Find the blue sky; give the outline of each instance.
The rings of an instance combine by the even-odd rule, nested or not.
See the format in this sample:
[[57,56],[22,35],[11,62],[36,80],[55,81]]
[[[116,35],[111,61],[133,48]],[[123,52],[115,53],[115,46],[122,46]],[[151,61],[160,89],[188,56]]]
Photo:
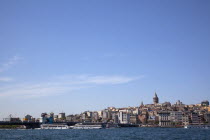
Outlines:
[[100,110],[110,106],[121,107],[140,105],[141,101],[145,103],[152,103],[152,98],[156,90],[161,102],[169,101],[174,103],[179,99],[184,103],[188,104],[199,103],[203,100],[210,100],[210,73],[210,7],[210,1],[206,0],[178,0],[174,1],[162,0],[135,0],[131,1],[125,0],[79,0],[75,1],[67,0],[31,0],[27,1],[23,0],[16,1],[0,0],[0,107],[1,105],[0,114],[1,118],[6,117],[10,114],[22,117],[27,114],[31,114],[35,117],[39,117],[42,112],[53,112],[58,113],[64,110],[67,114],[78,113],[87,110]]

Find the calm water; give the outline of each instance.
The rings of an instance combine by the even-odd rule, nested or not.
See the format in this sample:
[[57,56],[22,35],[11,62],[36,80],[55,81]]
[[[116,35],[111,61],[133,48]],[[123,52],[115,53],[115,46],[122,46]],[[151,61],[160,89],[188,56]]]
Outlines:
[[163,139],[167,139],[171,140],[178,139],[182,139],[186,140],[190,139],[199,140],[210,140],[210,129],[195,129],[173,128],[117,128],[115,129],[110,129],[88,130],[75,130],[71,129],[65,130],[0,130],[0,140],[8,139],[19,140],[25,139],[28,140],[38,140],[36,139],[45,140],[55,140],[59,139],[63,140],[70,139],[91,140],[106,139],[113,140],[134,139],[152,139],[156,140]]

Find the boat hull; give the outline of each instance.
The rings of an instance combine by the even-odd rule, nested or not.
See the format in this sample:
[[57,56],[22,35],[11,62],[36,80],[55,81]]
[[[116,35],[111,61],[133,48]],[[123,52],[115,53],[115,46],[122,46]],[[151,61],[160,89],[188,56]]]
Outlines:
[[42,124],[40,128],[43,129],[69,129],[69,126],[64,124]]

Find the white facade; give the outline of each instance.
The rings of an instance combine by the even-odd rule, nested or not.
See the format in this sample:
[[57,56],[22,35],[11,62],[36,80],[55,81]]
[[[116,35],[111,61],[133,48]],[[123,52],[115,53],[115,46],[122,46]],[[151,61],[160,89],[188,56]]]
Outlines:
[[64,119],[65,117],[65,113],[59,113],[58,116],[59,119]]
[[88,110],[87,115],[88,117],[92,118],[92,115],[93,113],[89,111]]
[[133,109],[133,115],[139,115],[140,113],[139,109],[137,107],[134,111]]
[[125,112],[120,112],[119,111],[118,116],[119,123],[124,124],[130,123],[130,114]]
[[98,115],[98,117],[102,117],[102,111],[97,111]]
[[171,126],[170,116],[170,112],[160,112],[158,113],[159,115],[159,126],[164,127]]

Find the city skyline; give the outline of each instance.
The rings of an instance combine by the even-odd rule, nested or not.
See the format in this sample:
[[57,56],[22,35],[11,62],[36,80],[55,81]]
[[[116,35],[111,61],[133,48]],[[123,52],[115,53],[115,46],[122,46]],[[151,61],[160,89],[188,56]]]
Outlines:
[[[29,123],[37,123],[46,124],[50,125],[54,123],[62,123],[66,122],[70,123],[69,125],[80,122],[81,123],[101,123],[122,124],[130,125],[131,128],[133,124],[134,125],[138,125],[140,127],[158,127],[156,126],[163,127],[184,127],[190,124],[193,125],[209,124],[210,116],[210,110],[209,101],[206,100],[201,102],[200,104],[193,104],[189,105],[183,104],[179,99],[174,105],[169,102],[160,103],[159,98],[156,91],[153,98],[153,104],[144,104],[142,101],[140,106],[134,107],[123,107],[118,108],[114,107],[108,107],[101,110],[94,111],[88,110],[82,112],[78,114],[66,114],[65,112],[61,112],[57,115],[53,112],[48,113],[48,112],[41,113],[41,117],[35,118],[28,114],[23,118],[11,116],[10,114],[8,118],[4,118],[2,123],[26,123],[26,125],[29,125]],[[24,126],[31,129],[32,126]]]
[[174,104],[177,100],[181,100],[185,104],[197,104],[204,100],[210,100],[210,73],[209,75],[210,67],[210,14],[210,2],[207,0],[200,2],[195,0],[177,1],[129,1],[125,0],[107,1],[61,1],[17,1],[11,2],[4,0],[0,0],[0,75],[0,119],[7,117],[10,113],[21,117],[27,114],[37,117],[43,112],[48,111],[58,113],[63,111],[69,114],[73,114],[80,113],[86,110],[100,110],[112,106],[118,107],[139,106],[142,100],[145,104],[152,103],[152,99],[156,90],[160,102],[168,101]]
[[[109,108],[120,108],[118,109],[127,108],[138,108],[142,106],[142,105],[145,106],[150,105],[148,106],[153,105],[161,105],[162,107],[162,104],[168,104],[168,103],[172,105],[177,105],[175,104],[180,103],[184,105],[185,106],[189,106],[187,105],[193,106],[191,105],[196,106],[198,105],[199,107],[202,103],[203,102],[210,102],[207,100],[203,100],[200,102],[195,104],[191,103],[192,104],[186,104],[181,101],[182,100],[178,100],[171,102],[169,101],[159,102],[159,97],[157,96],[157,92],[155,91],[153,98],[152,98],[150,103],[146,102],[146,105],[142,100],[141,103],[139,105],[135,106],[108,106],[104,108],[101,108],[97,110],[93,110],[89,109],[90,110],[84,110],[80,112],[72,113],[68,113],[70,111],[67,111],[67,115],[69,114],[70,115],[76,115],[83,114],[85,112],[95,112]],[[0,116],[0,118],[4,120],[5,119],[9,118],[10,117],[20,118],[20,120],[24,116],[30,115],[28,114],[33,114],[36,112],[29,112],[31,113],[26,113],[22,114],[23,116],[17,116],[19,115],[15,114],[8,114],[4,119],[3,116]],[[48,113],[59,114],[66,113],[66,112],[62,110],[61,112],[61,110],[57,111],[59,110],[53,111],[54,110],[48,111],[50,110],[46,111],[46,110],[42,112]],[[38,118],[41,116],[37,116],[34,118]]]

